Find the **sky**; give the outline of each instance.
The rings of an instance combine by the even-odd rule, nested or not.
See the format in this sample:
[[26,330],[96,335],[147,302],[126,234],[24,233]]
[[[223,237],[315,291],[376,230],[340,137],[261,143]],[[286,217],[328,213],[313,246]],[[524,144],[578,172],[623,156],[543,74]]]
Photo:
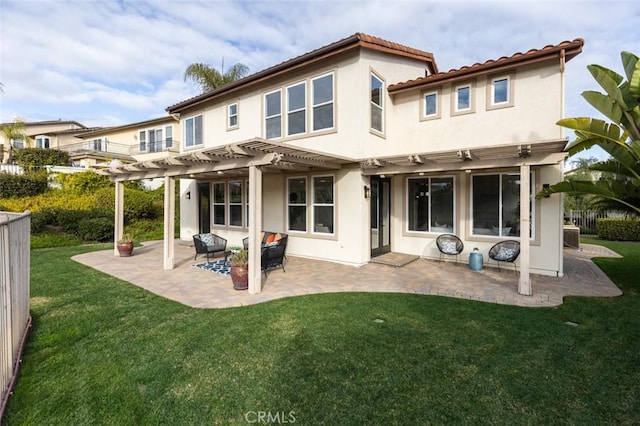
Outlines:
[[[164,116],[166,107],[198,94],[198,86],[183,79],[185,69],[192,63],[203,62],[219,69],[238,63],[246,64],[253,73],[360,32],[372,35],[433,53],[440,72],[579,38],[585,39],[583,53],[568,62],[566,73],[566,117],[599,115],[581,96],[582,91],[600,89],[585,67],[589,64],[599,64],[623,74],[619,52],[626,50],[640,55],[640,2],[633,0],[446,1],[310,0],[287,1],[95,0],[0,0],[0,122],[12,122],[18,116],[26,121],[73,120],[90,127],[116,126]],[[602,157],[604,152],[592,152],[593,156]]]

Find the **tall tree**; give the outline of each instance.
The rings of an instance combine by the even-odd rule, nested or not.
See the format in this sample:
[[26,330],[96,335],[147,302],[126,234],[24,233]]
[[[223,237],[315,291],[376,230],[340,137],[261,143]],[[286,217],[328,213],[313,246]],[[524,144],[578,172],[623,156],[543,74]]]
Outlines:
[[216,89],[234,81],[238,80],[249,74],[249,68],[245,65],[238,62],[225,72],[223,63],[221,72],[211,66],[203,63],[193,63],[186,68],[184,75],[184,81],[191,80],[200,87],[202,93]]
[[12,142],[19,140],[27,141],[27,138],[25,134],[26,130],[25,123],[17,118],[13,123],[0,126],[0,133],[3,137],[6,145],[8,145],[5,149],[4,144],[0,146],[0,162],[4,157],[4,151],[7,150],[9,154],[8,158],[8,162],[12,161],[13,146]]
[[590,194],[600,199],[611,200],[623,209],[640,215],[640,62],[637,56],[629,52],[622,52],[621,57],[627,80],[622,76],[611,70],[598,65],[588,65],[588,69],[605,93],[594,91],[586,91],[581,94],[590,104],[611,121],[610,123],[599,119],[584,117],[562,119],[556,124],[574,130],[576,139],[568,145],[567,150],[571,156],[595,146],[599,146],[610,155],[609,159],[590,165],[588,170],[609,173],[614,177],[597,181],[575,180],[566,180],[551,186],[537,194],[537,198],[559,192]]

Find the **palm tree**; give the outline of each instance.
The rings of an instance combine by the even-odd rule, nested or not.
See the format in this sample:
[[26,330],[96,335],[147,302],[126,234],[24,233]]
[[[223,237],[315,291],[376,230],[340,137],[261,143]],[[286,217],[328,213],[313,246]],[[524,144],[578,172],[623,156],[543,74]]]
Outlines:
[[231,68],[224,72],[224,62],[222,65],[222,72],[206,64],[200,63],[193,63],[186,68],[184,75],[184,81],[191,80],[199,86],[202,93],[216,89],[234,81],[238,80],[248,75],[249,69],[246,65],[239,63],[234,64]]
[[[13,144],[13,140],[22,140],[26,141],[25,131],[26,129],[25,124],[23,121],[16,119],[13,123],[2,126],[0,126],[0,133],[3,137],[6,143],[10,144],[9,145],[7,150],[9,154],[7,162],[12,162]],[[3,144],[0,144],[0,162],[4,157],[4,151],[5,149]]]
[[551,186],[537,194],[537,198],[560,192],[591,194],[602,200],[615,201],[621,208],[640,215],[640,62],[638,56],[628,52],[622,52],[621,57],[627,80],[615,72],[599,65],[591,65],[587,67],[594,78],[607,94],[594,91],[585,91],[582,95],[589,103],[612,122],[586,117],[561,119],[557,124],[575,131],[576,139],[568,145],[567,150],[571,156],[597,145],[610,155],[609,159],[589,165],[588,170],[609,173],[612,178],[595,181],[579,180],[566,180]]

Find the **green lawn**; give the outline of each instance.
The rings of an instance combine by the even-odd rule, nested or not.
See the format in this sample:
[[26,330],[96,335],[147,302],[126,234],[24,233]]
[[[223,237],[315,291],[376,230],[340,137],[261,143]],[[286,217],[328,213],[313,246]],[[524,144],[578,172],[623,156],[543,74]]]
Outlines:
[[32,251],[32,312],[34,324],[23,359],[20,375],[4,420],[8,425],[159,424],[181,425],[257,423],[259,412],[269,412],[272,419],[303,425],[472,424],[640,424],[640,335],[638,328],[640,309],[640,243],[604,243],[626,257],[597,261],[626,294],[614,299],[569,298],[563,306],[553,309],[511,307],[451,298],[397,294],[334,294],[299,297],[240,308],[217,310],[190,309],[71,261],[71,255],[98,248],[84,246]]

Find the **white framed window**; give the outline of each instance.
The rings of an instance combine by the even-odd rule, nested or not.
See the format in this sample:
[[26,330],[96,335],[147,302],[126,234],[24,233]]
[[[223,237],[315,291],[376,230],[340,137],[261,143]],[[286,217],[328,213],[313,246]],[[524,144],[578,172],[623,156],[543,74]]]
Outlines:
[[371,73],[370,82],[370,126],[372,130],[381,133],[383,132],[384,112],[384,81],[373,73]]
[[453,176],[439,176],[437,177],[413,177],[407,178],[407,231],[416,232],[456,233],[455,222],[455,182]]
[[331,129],[334,127],[334,77],[333,72],[316,77],[311,80],[312,92],[312,130],[317,131]]
[[335,211],[334,198],[334,176],[331,175],[327,176],[314,176],[312,179],[312,220],[314,233],[329,234],[334,234]]
[[225,182],[216,182],[212,184],[213,196],[213,225],[226,225],[226,201]]
[[306,83],[304,82],[286,87],[287,103],[287,136],[296,135],[306,133]]
[[165,127],[165,148],[167,149],[172,148],[173,144],[173,127],[169,125]]
[[514,82],[513,75],[503,75],[490,78],[487,87],[487,109],[490,110],[513,106],[513,84]]
[[245,227],[248,228],[249,226],[249,211],[250,207],[249,200],[250,200],[249,193],[249,181],[245,179]]
[[20,149],[25,147],[25,139],[23,138],[11,138],[10,140],[10,144],[13,148]]
[[278,90],[265,94],[265,135],[266,139],[273,139],[282,137],[282,90],[278,89]]
[[307,177],[289,177],[287,180],[287,230],[295,232],[307,232]]
[[50,148],[50,138],[46,136],[36,136],[35,140],[35,144],[36,148],[41,148],[46,149]]
[[233,103],[227,106],[227,128],[230,129],[234,129],[239,127],[239,122],[238,103]]
[[197,116],[188,118],[185,121],[185,147],[189,148],[203,144],[203,118],[202,114]]
[[422,99],[420,107],[421,114],[420,117],[421,120],[427,120],[439,118],[441,117],[440,98],[440,89],[432,91],[422,93]]
[[467,114],[475,112],[475,104],[474,89],[475,85],[470,82],[468,83],[460,84],[452,88],[451,101],[451,116],[458,115]]
[[[498,173],[496,174],[478,174],[472,175],[471,195],[472,221],[472,235],[479,236],[494,236],[514,238],[519,238],[520,234],[520,173]],[[534,177],[534,172],[531,172],[530,205],[530,216],[531,222],[530,236],[535,235],[535,228]]]
[[243,181],[228,181],[229,207],[229,226],[240,227],[243,225],[243,212],[244,208],[243,203]]

